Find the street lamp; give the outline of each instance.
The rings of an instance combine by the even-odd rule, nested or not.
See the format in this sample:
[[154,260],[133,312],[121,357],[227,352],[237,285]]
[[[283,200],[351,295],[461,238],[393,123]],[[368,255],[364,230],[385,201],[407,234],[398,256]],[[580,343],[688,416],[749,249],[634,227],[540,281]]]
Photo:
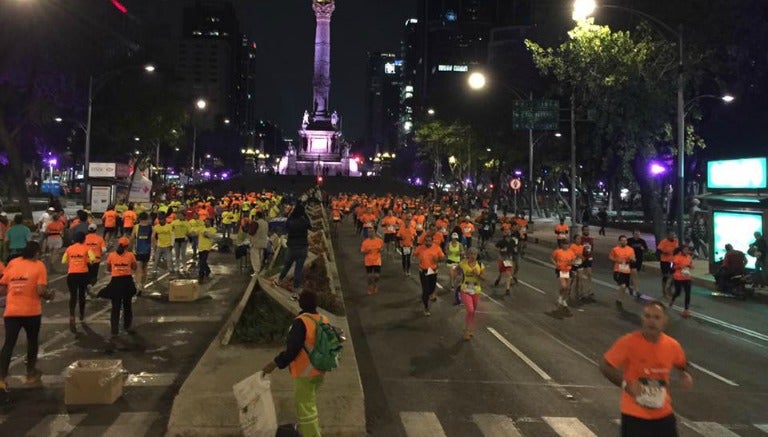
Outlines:
[[479,90],[484,88],[487,84],[487,80],[485,74],[481,72],[477,71],[471,73],[468,77],[467,82],[471,89],[475,90]]
[[[197,136],[196,124],[194,120],[194,114],[192,118],[193,132],[192,162],[191,170],[192,172],[192,179],[194,183],[194,181],[196,172],[195,163],[196,154]],[[198,100],[194,103],[198,111],[202,111],[206,109],[207,105],[207,101],[202,98],[198,98]]]
[[[677,212],[676,216],[678,228],[678,235],[682,242],[684,237],[685,183],[685,110],[684,89],[685,85],[684,68],[684,45],[683,28],[680,24],[677,30],[654,16],[644,12],[627,7],[612,5],[602,5],[603,8],[615,9],[639,16],[654,23],[671,34],[677,39],[678,49],[677,114],[677,136],[678,160],[677,187],[678,195]],[[577,21],[584,20],[592,15],[598,6],[595,0],[574,0],[573,19]]]
[[207,107],[207,101],[203,99],[199,99],[196,101],[196,105],[198,109],[203,110]]
[[437,113],[436,112],[433,108],[429,108],[427,111],[427,114],[431,116],[433,116]]

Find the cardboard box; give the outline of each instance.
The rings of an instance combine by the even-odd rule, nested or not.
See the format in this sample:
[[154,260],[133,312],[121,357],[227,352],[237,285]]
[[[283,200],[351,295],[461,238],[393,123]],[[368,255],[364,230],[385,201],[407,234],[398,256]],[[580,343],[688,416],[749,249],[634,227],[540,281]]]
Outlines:
[[79,360],[69,366],[66,373],[65,382],[65,405],[73,405],[112,404],[122,395],[124,379],[124,373],[121,360]]
[[200,293],[198,279],[179,279],[170,281],[169,295],[169,302],[190,302],[198,299]]

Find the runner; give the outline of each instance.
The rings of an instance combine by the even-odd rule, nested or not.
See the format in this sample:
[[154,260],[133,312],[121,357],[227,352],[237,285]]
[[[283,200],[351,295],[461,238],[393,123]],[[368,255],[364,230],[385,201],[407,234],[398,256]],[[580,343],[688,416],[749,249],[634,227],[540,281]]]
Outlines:
[[451,241],[446,246],[446,251],[444,251],[447,255],[446,263],[450,270],[450,287],[454,294],[454,305],[461,305],[461,281],[459,276],[460,272],[459,265],[465,253],[463,245],[459,241],[459,237],[458,233],[451,233]]
[[374,232],[369,232],[368,237],[361,244],[360,252],[364,254],[364,263],[367,275],[367,295],[378,293],[378,284],[381,272],[382,259],[381,255],[381,251],[384,247],[384,241],[377,236]]
[[475,225],[471,222],[471,218],[468,214],[464,219],[459,226],[464,237],[466,241],[466,247],[468,248],[472,247],[472,235],[475,230]]
[[484,271],[484,266],[477,259],[478,251],[474,248],[469,248],[466,253],[467,259],[461,262],[459,267],[463,273],[463,281],[461,285],[461,299],[464,304],[466,314],[465,319],[464,340],[470,340],[473,336],[474,316],[479,304],[479,300],[482,289],[482,284],[485,280]]
[[653,301],[645,304],[641,317],[642,326],[640,330],[621,337],[605,354],[599,370],[613,384],[622,388],[621,405],[621,436],[649,436],[670,437],[678,435],[675,415],[671,405],[670,384],[670,372],[675,367],[681,374],[680,384],[682,389],[690,389],[693,384],[692,376],[687,372],[688,364],[683,349],[677,341],[663,332],[668,321],[665,305],[658,301]]
[[47,274],[45,266],[39,259],[40,245],[34,241],[30,241],[22,252],[21,257],[8,266],[0,279],[0,296],[7,296],[4,313],[5,341],[0,356],[0,392],[8,391],[6,380],[8,373],[13,352],[21,329],[25,330],[27,341],[26,368],[27,373],[25,383],[30,384],[38,384],[41,380],[41,373],[36,367],[38,356],[38,340],[41,327],[42,308],[41,299],[51,300],[55,297],[53,290],[47,290]]
[[157,220],[159,222],[153,226],[153,232],[152,236],[153,250],[155,256],[154,263],[154,272],[156,277],[159,273],[159,267],[162,259],[165,259],[168,273],[173,273],[174,269],[172,249],[173,247],[173,236],[172,225],[166,222],[166,216],[162,213],[160,213]]
[[60,253],[63,246],[63,233],[65,228],[65,224],[60,213],[54,213],[52,222],[48,223],[46,227],[46,241],[44,246],[45,248],[44,253],[48,263],[53,264],[52,260],[56,260],[60,259]]
[[631,265],[631,281],[632,287],[638,296],[642,294],[639,287],[639,281],[638,274],[642,269],[643,262],[645,254],[648,250],[648,246],[645,240],[642,238],[639,230],[633,230],[633,236],[627,240],[629,246],[632,247],[635,253],[635,260]]
[[661,274],[662,274],[662,290],[664,298],[669,298],[671,295],[672,277],[672,263],[675,249],[679,247],[679,242],[674,231],[669,231],[667,238],[658,243],[657,250],[659,254]]
[[669,301],[669,308],[673,307],[676,298],[684,291],[685,293],[684,310],[681,315],[687,319],[690,315],[689,310],[691,294],[691,284],[692,280],[690,270],[694,268],[693,263],[693,259],[691,253],[691,248],[688,246],[683,246],[675,250],[673,260],[672,259],[673,267],[674,294]]
[[138,267],[136,271],[136,282],[138,285],[137,295],[140,296],[144,289],[147,276],[147,266],[151,257],[153,228],[149,220],[149,216],[147,212],[143,212],[138,215],[139,221],[138,226],[134,226],[132,237],[132,241],[135,245],[135,256],[137,261]]
[[216,237],[217,230],[213,225],[213,218],[209,218],[205,220],[205,227],[198,234],[199,239],[198,266],[198,280],[201,284],[211,276],[211,270],[208,261],[208,257],[213,245],[212,239]]
[[119,334],[119,324],[121,309],[123,314],[123,326],[126,331],[131,332],[132,318],[132,298],[137,292],[132,274],[137,270],[137,263],[134,253],[127,250],[130,244],[129,238],[121,237],[118,241],[118,246],[115,252],[110,253],[106,262],[108,271],[111,275],[111,281],[103,290],[99,292],[99,296],[108,298],[112,301],[110,324],[112,338]]
[[429,307],[429,300],[436,301],[436,295],[437,273],[439,260],[445,258],[445,255],[438,245],[434,245],[431,237],[426,237],[424,244],[416,248],[415,256],[419,258],[420,275],[420,279],[422,290],[422,301],[424,308],[424,316],[432,316]]
[[559,247],[552,252],[551,261],[555,268],[556,277],[558,278],[559,288],[559,296],[557,301],[557,305],[567,310],[568,306],[567,300],[570,288],[572,266],[576,258],[575,254],[568,249],[568,241],[561,239],[558,242]]
[[581,239],[584,247],[582,269],[581,267],[583,281],[586,288],[585,298],[590,299],[594,299],[594,294],[592,288],[592,268],[594,259],[593,257],[594,239],[590,235],[590,230],[589,226],[585,225],[582,228],[582,235]]
[[68,265],[67,285],[70,293],[69,306],[69,326],[72,333],[77,333],[75,318],[75,308],[79,305],[79,317],[80,321],[84,321],[85,299],[89,281],[89,265],[95,262],[95,255],[85,244],[85,235],[81,232],[76,232],[73,238],[73,244],[68,247],[64,253],[61,262]]
[[632,291],[630,284],[631,263],[635,261],[635,253],[633,249],[627,246],[627,239],[625,235],[620,235],[618,239],[618,245],[613,248],[609,255],[609,259],[614,262],[613,277],[618,286],[618,294],[615,302],[618,310],[622,310],[623,306],[621,298],[627,289],[631,295]]
[[402,227],[398,230],[397,236],[399,243],[404,276],[411,276],[410,270],[411,268],[411,261],[415,236],[415,230],[410,226],[410,221],[406,221]]
[[95,259],[94,262],[88,265],[89,280],[88,283],[88,294],[91,295],[91,288],[95,285],[98,280],[98,275],[102,256],[106,253],[107,247],[105,240],[96,233],[97,227],[95,223],[88,224],[88,233],[86,236],[84,243],[94,255]]
[[[173,246],[173,251],[175,255],[175,264],[179,272],[181,272],[185,269],[186,261],[186,256],[188,236],[190,230],[189,223],[183,214],[179,214],[176,219],[171,224],[172,232],[174,237]],[[232,235],[232,230],[230,229],[230,235]]]
[[381,225],[384,229],[384,243],[386,244],[386,248],[387,256],[391,258],[393,251],[393,247],[397,242],[397,229],[399,224],[399,220],[394,215],[393,211],[389,210],[386,215],[381,221]]
[[104,227],[103,236],[105,242],[107,246],[110,246],[113,238],[117,237],[117,227],[118,213],[115,209],[115,205],[109,205],[105,211],[102,216],[102,222]]
[[138,216],[134,209],[135,208],[134,203],[130,202],[127,206],[128,209],[122,213],[122,236],[131,236],[133,232],[133,228],[138,219]]
[[557,240],[564,240],[567,242],[569,239],[569,227],[565,223],[565,218],[560,216],[559,220],[559,224],[555,225],[554,230]]
[[575,235],[573,238],[573,242],[568,248],[574,253],[575,257],[573,265],[573,272],[571,284],[571,290],[576,300],[580,300],[584,298],[583,291],[583,284],[581,270],[583,265],[584,253],[584,246],[580,235]]
[[510,295],[512,282],[517,282],[516,276],[517,264],[516,259],[519,247],[519,240],[512,237],[511,229],[502,231],[502,239],[498,241],[495,245],[499,252],[498,267],[498,275],[494,283],[494,287],[500,284],[502,277],[505,277],[505,295]]

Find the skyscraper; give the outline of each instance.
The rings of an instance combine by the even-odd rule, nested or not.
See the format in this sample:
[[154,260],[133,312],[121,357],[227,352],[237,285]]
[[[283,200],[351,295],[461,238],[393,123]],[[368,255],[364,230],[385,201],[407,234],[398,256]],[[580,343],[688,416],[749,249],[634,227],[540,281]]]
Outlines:
[[400,115],[402,72],[403,61],[394,54],[375,52],[368,55],[367,81],[367,143],[369,147],[368,153],[375,152],[395,151],[398,141],[398,128]]

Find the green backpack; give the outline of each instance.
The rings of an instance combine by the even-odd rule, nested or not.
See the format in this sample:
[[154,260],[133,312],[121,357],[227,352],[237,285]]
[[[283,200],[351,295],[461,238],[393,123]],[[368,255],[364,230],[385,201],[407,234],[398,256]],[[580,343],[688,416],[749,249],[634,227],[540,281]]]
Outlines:
[[338,367],[341,352],[343,348],[342,343],[342,339],[335,328],[321,319],[317,320],[310,318],[315,323],[316,329],[315,347],[310,351],[305,343],[303,347],[309,357],[310,362],[314,368],[320,371],[330,371]]

